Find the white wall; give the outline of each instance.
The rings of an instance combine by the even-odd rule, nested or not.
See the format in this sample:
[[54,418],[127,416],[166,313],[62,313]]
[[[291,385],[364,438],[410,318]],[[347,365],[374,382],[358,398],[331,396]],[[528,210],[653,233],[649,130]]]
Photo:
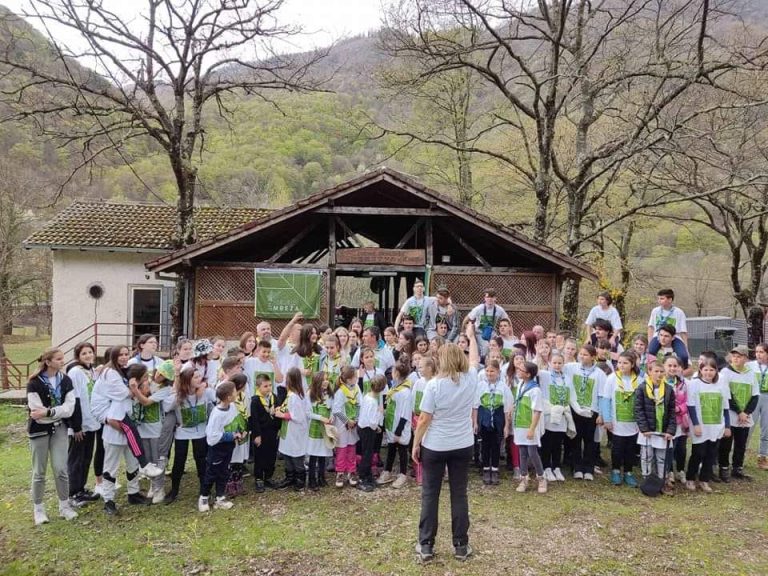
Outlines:
[[[144,267],[144,263],[154,258],[156,254],[141,254],[120,252],[56,250],[53,255],[52,344],[57,347],[96,321],[125,323],[129,321],[130,306],[129,297],[129,285],[154,287],[163,286],[173,286],[172,282],[155,280],[153,273],[148,273]],[[109,338],[105,336],[98,339],[99,353],[107,346],[125,343],[128,329],[124,326],[100,327],[100,331],[115,334]],[[94,314],[94,301],[87,293],[86,288],[94,282],[100,282],[104,288],[104,296],[99,300]],[[66,351],[83,338],[93,342],[93,333],[90,329],[80,338],[67,342],[63,347]]]

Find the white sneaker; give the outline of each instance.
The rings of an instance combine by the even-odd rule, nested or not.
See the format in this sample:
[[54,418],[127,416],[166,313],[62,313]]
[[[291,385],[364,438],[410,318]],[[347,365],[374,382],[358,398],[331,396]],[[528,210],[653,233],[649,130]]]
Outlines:
[[398,474],[396,478],[392,484],[392,487],[398,489],[405,487],[408,481],[407,475],[403,474]]
[[164,473],[164,470],[151,462],[147,464],[147,465],[140,469],[140,473],[149,478],[154,478],[160,476]]
[[198,502],[198,511],[202,513],[211,511],[210,510],[209,501],[209,498],[204,496],[200,496]]
[[551,469],[552,468],[546,468],[543,475],[546,480],[549,481],[555,481],[555,477]]
[[554,468],[553,474],[555,478],[556,481],[563,482],[565,481],[565,477],[562,473],[560,468],[556,468],[555,470]]
[[148,499],[152,499],[154,498],[155,490],[153,486],[152,488],[151,484],[146,494],[146,496]]
[[589,473],[585,473],[582,478],[586,481],[593,481],[594,479],[593,475]]
[[677,478],[679,482],[684,483],[686,482],[686,477],[684,472],[678,472],[677,474]]
[[92,492],[97,495],[98,495],[103,498],[103,484],[96,484]]
[[72,507],[68,499],[59,501],[59,516],[63,518],[68,521],[72,520],[78,517],[77,513]]
[[380,485],[386,484],[394,481],[395,479],[390,471],[383,470],[376,482],[379,486]]
[[36,526],[43,525],[41,524],[49,523],[49,519],[46,513],[44,504],[35,504],[33,510],[34,518],[34,522]]
[[573,474],[574,479],[584,479],[584,475],[582,472],[578,471]]
[[215,502],[215,508],[225,510],[231,509],[234,505],[234,503],[230,501],[224,496],[217,496]]
[[152,503],[155,504],[162,504],[164,501],[165,496],[165,492],[163,488],[161,488],[154,492],[154,493],[152,497]]

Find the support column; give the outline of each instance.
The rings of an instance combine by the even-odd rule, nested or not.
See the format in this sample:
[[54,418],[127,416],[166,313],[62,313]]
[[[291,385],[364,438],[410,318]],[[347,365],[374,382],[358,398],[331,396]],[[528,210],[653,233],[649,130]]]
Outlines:
[[328,286],[328,325],[335,329],[336,286],[336,222],[333,215],[329,215],[328,220],[328,274],[327,278]]

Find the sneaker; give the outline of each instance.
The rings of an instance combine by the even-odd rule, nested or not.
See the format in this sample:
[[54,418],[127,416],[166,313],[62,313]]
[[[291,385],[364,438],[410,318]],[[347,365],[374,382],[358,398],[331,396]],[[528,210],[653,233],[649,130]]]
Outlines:
[[234,503],[230,501],[224,496],[217,496],[215,502],[214,507],[217,509],[227,510],[231,509],[234,505]]
[[376,481],[377,484],[380,485],[386,484],[395,481],[394,475],[390,471],[384,470]]
[[336,476],[335,483],[335,487],[339,488],[343,488],[344,484],[344,474],[342,473],[337,473]]
[[583,475],[583,479],[586,481],[593,481],[594,479],[593,475],[589,473],[584,473]]
[[72,504],[78,508],[98,500],[101,498],[97,495],[83,491],[76,495],[72,499]]
[[494,485],[499,485],[500,481],[499,470],[495,469],[497,470],[492,469],[491,472],[491,484]]
[[601,467],[597,466],[596,465],[593,469],[593,471],[594,475],[598,475],[602,476],[603,475],[603,471]]
[[678,472],[676,476],[677,476],[677,480],[681,483],[685,483],[687,481],[686,478],[685,472]]
[[484,469],[482,474],[483,482],[484,485],[490,485],[491,483],[491,470],[489,469]]
[[179,494],[172,491],[170,493],[166,494],[163,500],[164,505],[169,505],[174,503],[177,499]]
[[707,482],[700,482],[699,485],[699,489],[703,492],[708,493],[712,493],[713,491],[712,489]]
[[516,489],[516,492],[522,493],[526,491],[528,485],[529,479],[527,476],[522,478],[519,484]]
[[746,481],[751,481],[752,477],[744,473],[743,468],[739,467],[733,469],[731,476],[734,479]]
[[92,493],[100,497],[103,497],[103,484],[99,484],[95,485]]
[[128,495],[128,503],[132,505],[151,505],[151,500],[147,498],[143,495],[138,492],[136,493]]
[[573,474],[573,478],[575,479],[582,480],[584,479],[584,475],[582,472],[578,471]]
[[434,557],[434,552],[433,545],[427,544],[421,544],[417,543],[415,547],[416,552],[421,562],[427,562],[431,561]]
[[624,475],[624,481],[627,486],[631,488],[635,488],[639,485],[636,478],[632,472],[629,472]]
[[104,509],[105,513],[109,516],[116,516],[119,512],[117,507],[114,501],[110,500],[104,502]]
[[730,483],[729,469],[726,467],[720,467],[719,472],[719,480],[723,483]]
[[407,485],[408,479],[406,475],[404,474],[398,474],[393,483],[392,482],[392,487],[396,489],[399,489],[404,487]]
[[47,523],[49,523],[49,519],[46,513],[44,504],[35,504],[33,510],[34,520],[34,524],[37,526]]
[[548,481],[555,481],[555,477],[553,472],[551,468],[546,468],[544,471],[544,478]]
[[611,473],[610,480],[612,485],[616,486],[620,486],[622,484],[623,480],[622,475],[620,471],[615,469],[611,471]]
[[146,497],[150,499],[153,499],[155,491],[154,486],[153,488],[151,485],[146,494]]
[[258,493],[264,493],[265,491],[265,483],[263,480],[257,479],[255,482],[255,492]]
[[205,496],[200,496],[198,500],[198,511],[202,513],[208,512],[210,511],[209,498]]
[[768,456],[759,456],[758,459],[758,468],[761,470],[768,470]]
[[696,489],[696,485],[694,481],[686,481],[685,484],[685,488],[689,491],[694,492]]
[[537,491],[539,494],[543,494],[547,493],[548,484],[546,478],[542,476],[543,477],[538,477],[538,486]]
[[366,482],[360,481],[357,486],[357,489],[362,491],[365,492],[372,492],[375,490],[375,486],[373,482],[365,481]]
[[522,479],[522,476],[518,467],[515,467],[513,470],[513,480],[518,481]]
[[353,487],[358,485],[358,477],[356,473],[349,473],[347,477],[347,482],[348,480],[349,485]]
[[556,468],[555,470],[554,468],[553,474],[554,476],[556,481],[563,482],[565,481],[565,478],[560,468]]
[[165,496],[165,492],[163,488],[159,488],[161,489],[156,490],[152,498],[152,504],[161,504],[164,502]]
[[264,487],[267,489],[276,489],[276,485],[274,481],[271,479],[265,479],[264,482]]
[[675,484],[675,476],[674,472],[668,472],[666,478],[665,483],[668,485],[673,487]]
[[161,476],[164,472],[164,470],[151,462],[145,466],[140,469],[140,473],[145,476],[149,478],[153,478]]
[[473,551],[470,545],[468,544],[464,545],[454,546],[454,556],[457,560],[461,561],[465,561],[472,555]]

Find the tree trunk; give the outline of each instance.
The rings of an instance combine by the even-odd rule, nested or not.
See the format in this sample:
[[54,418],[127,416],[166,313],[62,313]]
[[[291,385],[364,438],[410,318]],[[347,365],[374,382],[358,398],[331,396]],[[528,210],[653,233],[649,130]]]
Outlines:
[[[180,158],[176,161],[171,160],[178,187],[176,235],[174,243],[177,249],[196,243],[196,233],[194,219],[194,203],[196,184],[197,170],[191,162],[186,159]],[[171,334],[172,345],[174,345],[182,335],[188,337],[192,336],[192,326],[189,327],[189,334],[184,334],[184,320],[187,316],[186,305],[187,300],[186,287],[191,285],[192,270],[185,266],[178,275],[175,290],[175,304],[171,314],[172,325]]]
[[614,300],[614,304],[618,311],[621,318],[626,319],[626,299],[631,281],[631,268],[629,259],[631,244],[635,229],[635,223],[631,220],[622,235],[619,253],[620,279],[620,290],[615,295]]
[[576,335],[579,329],[579,321],[578,314],[579,310],[580,282],[580,278],[569,278],[564,282],[563,289],[563,298],[560,325],[560,329],[565,330],[569,330],[572,334]]

